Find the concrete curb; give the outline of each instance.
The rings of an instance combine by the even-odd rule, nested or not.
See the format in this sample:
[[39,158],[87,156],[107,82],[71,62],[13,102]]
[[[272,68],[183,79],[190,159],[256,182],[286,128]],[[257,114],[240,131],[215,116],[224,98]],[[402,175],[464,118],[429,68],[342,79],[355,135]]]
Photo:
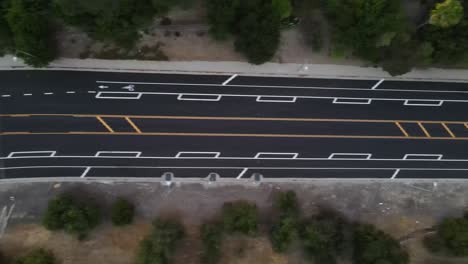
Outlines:
[[[196,74],[218,74],[229,75],[234,74],[260,76],[304,77],[335,78],[358,79],[377,79],[427,81],[435,81],[468,82],[468,70],[456,69],[449,69],[429,68],[424,70],[416,69],[411,72],[401,76],[393,77],[379,68],[353,66],[347,65],[315,64],[292,64],[266,63],[262,65],[254,65],[244,62],[238,62],[178,61],[143,61],[121,60],[76,59],[62,58],[52,62],[48,67],[35,70],[66,70],[89,71],[133,72],[150,73],[173,73]],[[0,59],[0,70],[30,70],[34,69],[20,62],[14,62],[11,56],[6,56]]]

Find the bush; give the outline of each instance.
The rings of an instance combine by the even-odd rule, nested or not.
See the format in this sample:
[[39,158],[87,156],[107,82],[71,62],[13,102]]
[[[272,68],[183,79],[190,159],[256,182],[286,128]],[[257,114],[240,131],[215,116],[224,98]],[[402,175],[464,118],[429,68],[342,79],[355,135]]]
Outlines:
[[54,255],[50,252],[43,249],[37,249],[32,251],[26,255],[17,259],[14,263],[17,264],[52,264],[56,263]]
[[49,16],[47,11],[49,3],[47,0],[38,0],[34,1],[22,0],[11,0],[5,17],[13,35],[14,45],[16,55],[21,58],[29,65],[36,67],[42,67],[47,65],[54,57],[54,52],[52,43],[50,42],[51,36],[49,28]]
[[134,205],[128,201],[122,198],[118,198],[114,203],[112,206],[111,213],[111,219],[113,224],[117,226],[127,225],[132,223],[134,215]]
[[258,228],[258,216],[256,204],[252,204],[246,201],[237,201],[235,202],[225,203],[223,207],[223,225],[225,230],[230,233],[238,232],[243,234],[250,235],[256,235]]
[[137,264],[164,264],[168,263],[170,258],[174,252],[177,244],[184,236],[185,232],[183,226],[179,222],[157,219],[153,223],[153,229],[150,235],[141,242],[137,258]]
[[201,256],[201,263],[206,264],[217,264],[221,256],[221,248],[223,236],[223,227],[221,223],[216,223],[210,224],[206,223],[201,226],[200,231],[201,238],[203,245]]
[[225,39],[231,32],[236,36],[235,45],[236,50],[243,53],[251,63],[258,64],[264,63],[272,58],[279,46],[281,13],[288,10],[285,9],[281,11],[274,8],[284,8],[279,6],[285,1],[277,0],[274,7],[272,0],[251,0],[247,1],[225,0],[208,0],[208,18],[211,26],[210,31],[216,39]]
[[76,235],[80,239],[84,239],[90,230],[96,226],[97,226],[100,221],[100,213],[97,207],[93,204],[84,204],[76,202],[69,195],[59,195],[59,196],[49,201],[48,206],[42,221],[43,225],[50,230],[60,230],[62,229],[71,234]]
[[393,264],[405,264],[409,263],[409,259],[408,255],[401,247],[397,241],[385,233],[370,225],[359,225],[355,227],[354,236],[354,243],[353,257],[354,263],[365,264],[390,263]]
[[299,208],[296,195],[292,190],[287,192],[283,192],[278,195],[275,201],[274,206],[279,212],[279,218],[276,223],[274,223],[270,233],[270,238],[272,245],[273,249],[278,252],[285,252],[297,236],[299,227]]
[[425,240],[425,245],[432,251],[438,252],[441,251],[446,251],[450,254],[458,256],[468,256],[468,220],[465,216],[465,218],[448,218],[443,220],[441,224],[437,226],[436,233],[435,235]]

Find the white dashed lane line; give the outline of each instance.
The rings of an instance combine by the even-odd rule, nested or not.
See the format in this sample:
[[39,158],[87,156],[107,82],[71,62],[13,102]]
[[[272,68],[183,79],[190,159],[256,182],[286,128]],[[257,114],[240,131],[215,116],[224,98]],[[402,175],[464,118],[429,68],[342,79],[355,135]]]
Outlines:
[[6,95],[1,95],[1,97],[10,97],[12,95],[10,95],[4,94]]
[[44,95],[52,95],[54,93],[50,92],[46,92],[48,93],[44,93]]
[[70,94],[75,94],[75,91],[68,91],[65,93]]
[[32,94],[28,93],[27,94],[23,94],[23,96],[32,96]]

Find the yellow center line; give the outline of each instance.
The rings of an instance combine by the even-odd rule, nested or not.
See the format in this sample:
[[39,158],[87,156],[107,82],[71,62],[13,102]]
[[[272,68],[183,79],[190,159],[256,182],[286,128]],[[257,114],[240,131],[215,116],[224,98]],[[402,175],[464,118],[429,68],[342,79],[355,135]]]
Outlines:
[[409,135],[406,131],[400,124],[399,122],[395,122],[396,125],[401,131],[405,136],[405,137],[409,137]]
[[442,125],[448,133],[449,133],[452,138],[453,138],[457,137],[455,135],[449,128],[445,123],[441,123]]
[[421,122],[418,122],[418,126],[419,126],[426,136],[427,137],[429,137],[430,139],[431,136]]
[[142,133],[141,131],[129,117],[125,117],[126,121],[130,124],[137,133]]
[[38,116],[56,116],[83,117],[98,118],[96,117],[109,118],[123,118],[127,117],[133,119],[174,119],[197,120],[226,120],[249,121],[280,121],[303,122],[351,122],[374,123],[392,123],[396,122],[401,123],[415,123],[420,122],[432,124],[438,124],[442,123],[451,124],[467,124],[466,121],[440,121],[431,120],[433,121],[417,120],[382,120],[378,119],[374,120],[366,119],[331,119],[309,118],[287,118],[265,117],[232,117],[210,116],[171,116],[149,115],[116,115],[94,114],[23,114],[19,115],[11,114],[0,114],[0,117],[15,117]]
[[96,116],[97,120],[111,133],[114,133],[114,131],[100,116]]

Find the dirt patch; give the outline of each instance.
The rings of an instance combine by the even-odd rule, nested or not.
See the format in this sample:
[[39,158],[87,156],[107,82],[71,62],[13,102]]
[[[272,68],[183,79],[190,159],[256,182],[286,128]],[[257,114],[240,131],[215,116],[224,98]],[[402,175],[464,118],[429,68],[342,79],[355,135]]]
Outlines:
[[39,247],[45,248],[53,251],[60,263],[69,264],[109,263],[122,264],[128,264],[133,263],[139,242],[150,230],[150,224],[143,221],[138,221],[129,227],[113,228],[109,225],[104,225],[100,227],[87,239],[81,242],[66,233],[60,232],[51,232],[36,224],[23,224],[12,227],[5,235],[0,242],[0,246],[2,250],[6,255],[11,257],[21,255],[31,249]]

